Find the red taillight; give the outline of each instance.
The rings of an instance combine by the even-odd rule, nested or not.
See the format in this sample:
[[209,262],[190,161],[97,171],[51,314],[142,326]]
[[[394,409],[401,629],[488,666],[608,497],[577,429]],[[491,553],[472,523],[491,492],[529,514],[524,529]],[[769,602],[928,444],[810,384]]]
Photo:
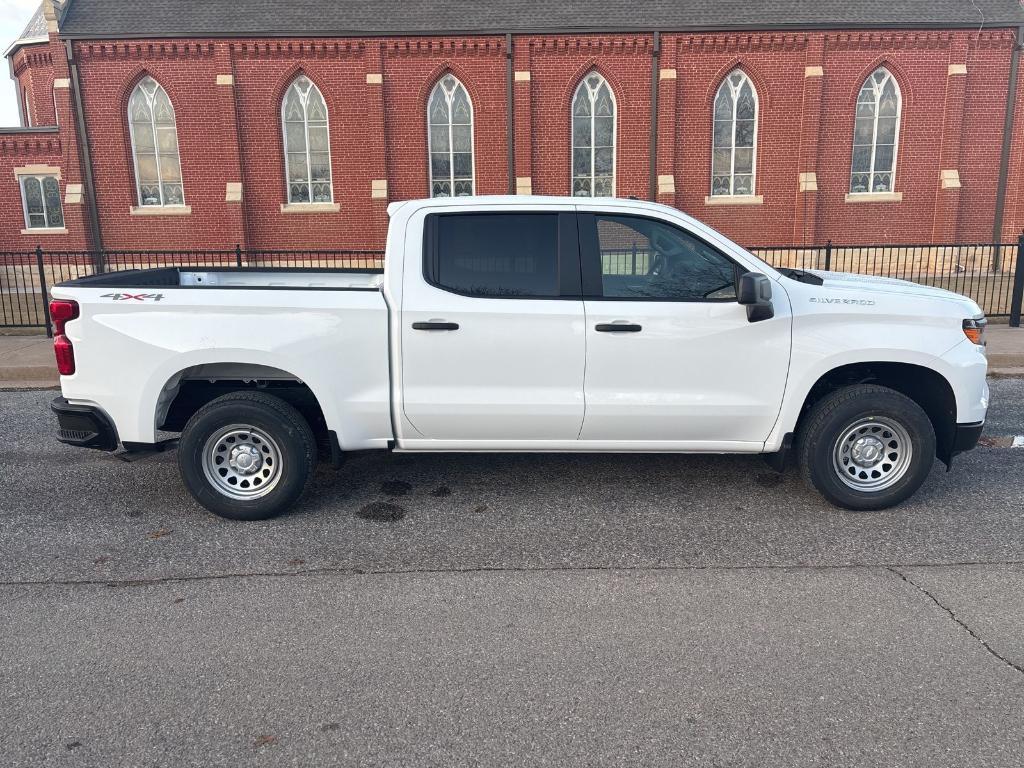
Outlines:
[[75,365],[74,350],[70,341],[65,335],[61,334],[54,337],[54,348],[58,371],[62,375],[68,376],[75,374]]
[[53,299],[49,305],[50,315],[54,328],[54,335],[63,335],[65,332],[65,324],[69,321],[75,319],[79,316],[79,307],[77,302],[65,300]]
[[65,334],[65,326],[68,321],[75,319],[79,316],[79,306],[75,301],[59,300],[55,299],[50,302],[49,309],[54,331],[54,348],[58,371],[62,375],[73,375],[75,371],[75,365],[74,350],[71,342]]

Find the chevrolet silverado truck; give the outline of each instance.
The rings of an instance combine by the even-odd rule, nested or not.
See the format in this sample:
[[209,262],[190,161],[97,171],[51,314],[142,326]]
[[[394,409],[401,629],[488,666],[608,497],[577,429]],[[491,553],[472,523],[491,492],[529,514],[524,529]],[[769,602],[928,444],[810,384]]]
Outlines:
[[837,273],[773,268],[711,228],[670,207],[642,201],[516,196],[393,202],[383,271],[171,267],[93,275],[53,287],[51,311],[62,394],[53,404],[62,443],[105,450],[152,451],[176,443],[182,479],[199,504],[226,518],[254,520],[281,514],[298,499],[318,460],[339,463],[348,452],[374,449],[407,452],[657,452],[763,454],[780,471],[793,455],[805,480],[833,504],[852,510],[880,510],[907,500],[925,480],[936,457],[946,464],[978,442],[988,405],[983,315],[975,301],[950,292],[904,281]]

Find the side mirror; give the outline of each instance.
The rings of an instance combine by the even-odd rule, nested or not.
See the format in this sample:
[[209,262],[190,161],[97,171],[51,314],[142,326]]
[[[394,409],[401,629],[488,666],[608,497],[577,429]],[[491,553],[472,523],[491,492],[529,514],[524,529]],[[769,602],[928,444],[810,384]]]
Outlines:
[[737,293],[738,303],[747,307],[748,322],[757,322],[773,318],[774,310],[771,299],[772,295],[771,282],[767,276],[756,272],[748,272],[741,275],[738,280]]

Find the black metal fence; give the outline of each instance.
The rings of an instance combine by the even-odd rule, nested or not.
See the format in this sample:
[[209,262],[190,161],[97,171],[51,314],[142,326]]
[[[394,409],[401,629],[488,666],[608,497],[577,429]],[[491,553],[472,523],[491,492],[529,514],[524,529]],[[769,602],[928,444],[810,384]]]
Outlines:
[[[958,244],[840,245],[830,242],[820,246],[756,246],[749,249],[772,266],[835,271],[903,279],[964,294],[975,300],[990,317],[1008,317],[1011,325],[1019,326],[1024,288],[1024,234],[1016,243]],[[50,329],[47,303],[49,288],[57,283],[101,272],[172,266],[200,268],[233,267],[282,267],[312,269],[383,269],[384,251],[320,250],[247,250],[239,249],[216,251],[171,250],[163,251],[45,251],[38,247],[34,252],[0,253],[0,327]],[[603,254],[606,270],[621,274],[646,272],[649,256],[645,251],[634,248]]]
[[[1024,235],[1015,243],[863,245],[837,245],[830,242],[817,247],[769,246],[749,249],[772,266],[811,270],[845,272],[902,279],[959,293],[974,299],[990,317],[1009,317],[1018,325],[1020,314],[1020,281],[1024,279],[1024,269],[1021,264],[1024,253]],[[1017,311],[1014,316],[1013,307],[1015,295]]]
[[245,250],[239,249],[217,251],[168,250],[164,251],[47,251],[37,248],[34,252],[0,253],[0,328],[43,328],[49,334],[48,292],[51,287],[62,282],[103,272],[174,266],[197,268],[215,268],[234,267],[245,268],[268,267],[315,269],[383,269],[384,251],[324,250]]

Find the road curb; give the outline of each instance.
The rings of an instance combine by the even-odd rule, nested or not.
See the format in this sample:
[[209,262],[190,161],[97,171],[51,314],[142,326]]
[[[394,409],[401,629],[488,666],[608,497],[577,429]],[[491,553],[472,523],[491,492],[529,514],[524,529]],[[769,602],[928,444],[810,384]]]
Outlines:
[[993,379],[1016,378],[1024,378],[1024,366],[1019,367],[1010,367],[993,369],[988,372],[988,377]]
[[1008,353],[998,353],[988,352],[987,357],[990,368],[1024,368],[1024,355]]
[[13,392],[36,391],[48,390],[59,391],[60,387],[59,383],[44,380],[44,381],[0,382],[0,391],[5,392]]
[[59,381],[55,366],[51,365],[29,365],[16,367],[0,369],[0,382],[7,382],[16,383],[22,381],[38,381],[42,380],[55,381]]

